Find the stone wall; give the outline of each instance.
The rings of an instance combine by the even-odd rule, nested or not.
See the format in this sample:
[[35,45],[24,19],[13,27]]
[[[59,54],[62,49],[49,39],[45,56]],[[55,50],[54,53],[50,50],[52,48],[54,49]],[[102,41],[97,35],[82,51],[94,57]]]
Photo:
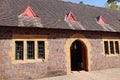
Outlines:
[[119,41],[119,50],[120,48],[120,33],[101,33],[103,37],[102,36],[103,39],[102,38],[101,40],[101,36],[97,34],[96,37],[96,39],[94,34],[94,36],[91,37],[94,38],[94,39],[90,40],[91,41],[92,49],[91,53],[90,54],[92,55],[91,62],[92,60],[91,65],[91,70],[98,70],[112,68],[120,67],[120,62],[119,64],[120,58],[120,53],[119,51],[119,55],[105,55],[103,41],[104,38],[105,39],[109,40],[109,37],[111,39],[112,37],[112,40],[116,40],[116,37]]
[[[65,58],[65,54],[63,50],[64,48],[65,40],[67,39],[63,39],[64,34],[60,35],[62,34],[57,33],[57,31],[54,32],[53,30],[42,29],[34,28],[29,29],[29,28],[4,28],[0,29],[0,35],[1,33],[0,40],[0,56],[1,54],[0,61],[0,80],[32,80],[36,78],[41,78],[53,76],[65,75],[66,73],[66,68],[65,64],[66,64]],[[49,44],[48,48],[49,50],[48,60],[45,62],[39,62],[21,63],[17,63],[13,64],[10,55],[9,57],[9,53],[12,51],[12,47],[14,47],[15,46],[11,46],[12,36],[15,35],[47,35],[47,37]]]
[[[111,33],[113,34],[107,33],[95,32],[85,31],[81,31],[63,30],[59,30],[51,29],[53,30],[48,29],[30,28],[13,28],[15,27],[7,28],[6,27],[0,29],[0,78],[1,78],[0,80],[32,80],[36,78],[40,78],[52,76],[62,75],[67,74],[67,69],[66,64],[67,62],[65,58],[66,56],[66,54],[64,50],[64,47],[68,38],[73,35],[76,34],[81,34],[85,36],[88,40],[90,42],[91,48],[92,49],[90,53],[87,53],[91,55],[90,62],[91,62],[90,67],[91,65],[91,70],[97,70],[111,68],[116,67],[120,67],[120,62],[119,64],[120,58],[120,56],[115,56],[107,57],[103,55],[102,56],[103,50],[103,45],[101,44],[102,40],[102,35],[111,36],[111,35],[115,36],[119,36],[119,33]],[[46,35],[49,43],[48,49],[49,49],[48,61],[44,62],[22,63],[14,64],[13,64],[9,55],[9,52],[11,52],[13,46],[10,45],[12,40],[12,36],[17,34],[18,35]]]

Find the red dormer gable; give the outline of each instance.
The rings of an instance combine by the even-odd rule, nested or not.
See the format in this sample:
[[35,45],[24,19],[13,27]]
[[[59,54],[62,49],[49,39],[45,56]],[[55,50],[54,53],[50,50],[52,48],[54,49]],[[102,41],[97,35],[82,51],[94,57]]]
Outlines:
[[103,16],[99,16],[97,21],[98,21],[99,24],[106,24],[105,20]]
[[20,15],[24,16],[35,17],[36,17],[36,15],[30,6],[28,6],[26,10]]
[[77,20],[73,13],[70,11],[66,17],[66,21],[73,21],[71,22],[77,21]]

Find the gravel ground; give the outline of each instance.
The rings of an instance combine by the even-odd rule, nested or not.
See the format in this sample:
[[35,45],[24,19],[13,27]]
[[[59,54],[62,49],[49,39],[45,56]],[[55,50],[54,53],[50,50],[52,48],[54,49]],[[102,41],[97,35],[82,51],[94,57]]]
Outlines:
[[54,77],[39,79],[35,79],[38,80],[120,80],[120,68],[115,68],[111,69],[104,70],[94,71],[88,72],[82,71],[78,72],[74,72],[68,75]]

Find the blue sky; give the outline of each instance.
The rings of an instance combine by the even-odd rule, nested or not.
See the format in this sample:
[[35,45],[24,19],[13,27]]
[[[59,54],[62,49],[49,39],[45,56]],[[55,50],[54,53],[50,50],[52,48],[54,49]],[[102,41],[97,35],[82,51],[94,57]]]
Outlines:
[[100,7],[105,7],[105,2],[106,4],[107,0],[63,0],[65,1],[78,2],[79,3],[81,1],[85,2],[83,3],[86,4],[92,5]]

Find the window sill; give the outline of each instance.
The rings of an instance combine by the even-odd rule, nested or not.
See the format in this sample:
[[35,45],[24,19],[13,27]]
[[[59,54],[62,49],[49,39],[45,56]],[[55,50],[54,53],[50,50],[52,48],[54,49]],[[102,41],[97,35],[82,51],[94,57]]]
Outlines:
[[120,56],[120,54],[109,54],[104,56],[109,57]]
[[48,60],[44,59],[45,60],[41,59],[36,59],[38,60],[16,60],[12,61],[12,64],[18,64],[31,63],[42,62],[46,62]]

